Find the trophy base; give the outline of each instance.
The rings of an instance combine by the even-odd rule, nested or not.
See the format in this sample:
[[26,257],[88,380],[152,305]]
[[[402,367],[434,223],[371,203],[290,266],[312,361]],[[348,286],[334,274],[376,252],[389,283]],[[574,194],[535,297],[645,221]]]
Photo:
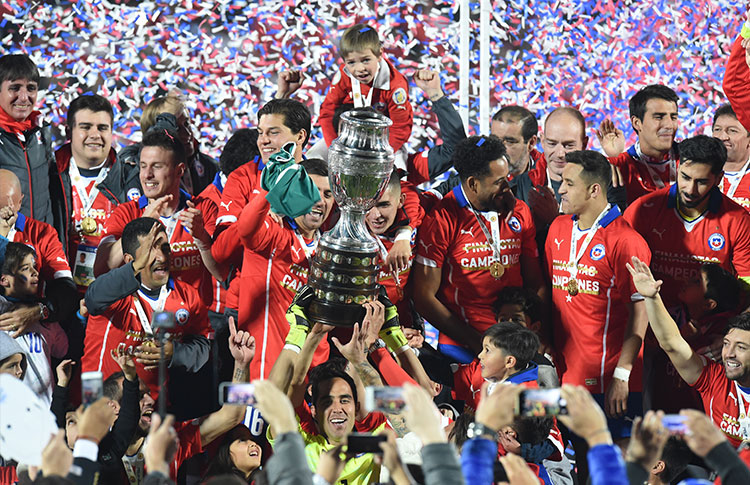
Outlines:
[[353,327],[355,323],[361,323],[365,316],[366,311],[363,306],[356,304],[347,304],[323,301],[314,299],[307,310],[308,318],[312,322],[341,327]]

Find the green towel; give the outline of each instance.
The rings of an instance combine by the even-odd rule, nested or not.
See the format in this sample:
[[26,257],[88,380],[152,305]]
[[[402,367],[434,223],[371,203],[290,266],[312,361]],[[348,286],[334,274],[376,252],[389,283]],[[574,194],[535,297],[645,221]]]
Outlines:
[[309,213],[314,205],[320,200],[319,190],[307,173],[305,169],[294,161],[295,143],[289,142],[282,147],[281,151],[272,155],[269,162],[263,170],[261,176],[261,187],[267,191],[266,198],[271,206],[271,210],[275,213],[287,216],[293,219],[299,216]]

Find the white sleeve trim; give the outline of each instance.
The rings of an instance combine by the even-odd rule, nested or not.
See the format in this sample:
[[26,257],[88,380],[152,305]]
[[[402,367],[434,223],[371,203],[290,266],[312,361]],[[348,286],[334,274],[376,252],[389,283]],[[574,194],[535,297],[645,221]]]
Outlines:
[[636,302],[645,300],[645,298],[639,293],[637,292],[631,295],[631,302]]
[[223,215],[218,217],[217,218],[215,224],[218,225],[228,223],[233,223],[237,221],[237,217],[232,215]]
[[434,261],[430,259],[420,255],[417,255],[415,259],[416,262],[428,267],[439,268],[438,264]]
[[99,446],[95,442],[85,439],[77,439],[74,446],[73,455],[75,457],[85,458],[95,462],[97,461]]
[[100,241],[99,245],[109,243],[115,243],[117,239],[114,235],[106,235],[108,236],[104,236]]
[[72,272],[69,270],[62,270],[54,273],[53,278],[53,279],[66,278],[72,278]]

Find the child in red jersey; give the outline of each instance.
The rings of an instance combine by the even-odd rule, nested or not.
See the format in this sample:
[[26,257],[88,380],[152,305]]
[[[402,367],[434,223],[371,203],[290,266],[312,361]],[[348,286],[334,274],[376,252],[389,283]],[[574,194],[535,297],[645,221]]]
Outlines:
[[[408,94],[408,83],[405,77],[397,71],[393,64],[382,56],[381,43],[378,34],[373,28],[363,24],[357,24],[347,29],[342,36],[339,48],[344,63],[334,78],[330,89],[321,107],[318,122],[323,132],[326,144],[330,145],[336,137],[337,127],[333,126],[333,119],[336,108],[343,104],[353,103],[355,108],[372,107],[389,117],[393,122],[390,131],[389,141],[394,151],[398,152],[410,137],[413,121],[413,113]],[[405,157],[396,157],[398,166],[405,169]],[[404,166],[399,166],[398,158]]]

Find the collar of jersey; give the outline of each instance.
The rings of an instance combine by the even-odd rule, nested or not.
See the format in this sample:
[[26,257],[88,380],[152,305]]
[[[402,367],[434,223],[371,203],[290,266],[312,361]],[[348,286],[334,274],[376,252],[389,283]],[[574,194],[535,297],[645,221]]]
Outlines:
[[212,183],[219,191],[221,194],[223,191],[223,186],[221,176],[222,172],[220,171],[218,172],[217,172],[214,179]]
[[[170,290],[174,290],[175,288],[174,281],[172,277],[170,276],[167,283],[166,284],[168,289]],[[151,298],[143,292],[140,293],[150,299],[154,300],[156,300]],[[141,288],[143,288],[143,287],[142,283],[139,287],[138,291],[140,292]]]
[[[617,205],[613,205],[610,209],[599,222],[599,227],[606,227],[618,217],[621,216],[621,211]],[[574,221],[578,220],[578,215],[574,215],[570,217]]]
[[19,212],[17,214],[17,219],[14,225],[17,231],[23,232],[27,221],[27,219],[25,215]]
[[[469,201],[466,196],[461,183],[460,183],[455,187],[454,187],[452,191],[456,199],[458,204],[460,208],[470,207]],[[482,211],[477,211],[481,213],[487,213]]]
[[[190,194],[182,189],[180,189],[180,202],[177,210],[183,210],[186,206],[186,201],[192,198]],[[138,200],[138,207],[143,210],[148,204],[148,199],[144,194]]]
[[537,381],[538,377],[538,366],[534,361],[530,361],[526,368],[522,370],[518,371],[507,378],[504,382],[516,384],[520,384],[526,382]]
[[[716,186],[711,191],[707,208],[709,212],[715,213],[719,212],[722,199],[722,194]],[[677,208],[677,183],[671,185],[668,193],[667,208]]]
[[[645,164],[646,163],[653,165],[662,165],[672,160],[673,159],[674,151],[673,149],[669,149],[671,150],[665,155],[664,159],[660,162],[649,162],[642,160]],[[636,145],[634,143],[626,152],[635,160],[640,160],[637,153]]]

